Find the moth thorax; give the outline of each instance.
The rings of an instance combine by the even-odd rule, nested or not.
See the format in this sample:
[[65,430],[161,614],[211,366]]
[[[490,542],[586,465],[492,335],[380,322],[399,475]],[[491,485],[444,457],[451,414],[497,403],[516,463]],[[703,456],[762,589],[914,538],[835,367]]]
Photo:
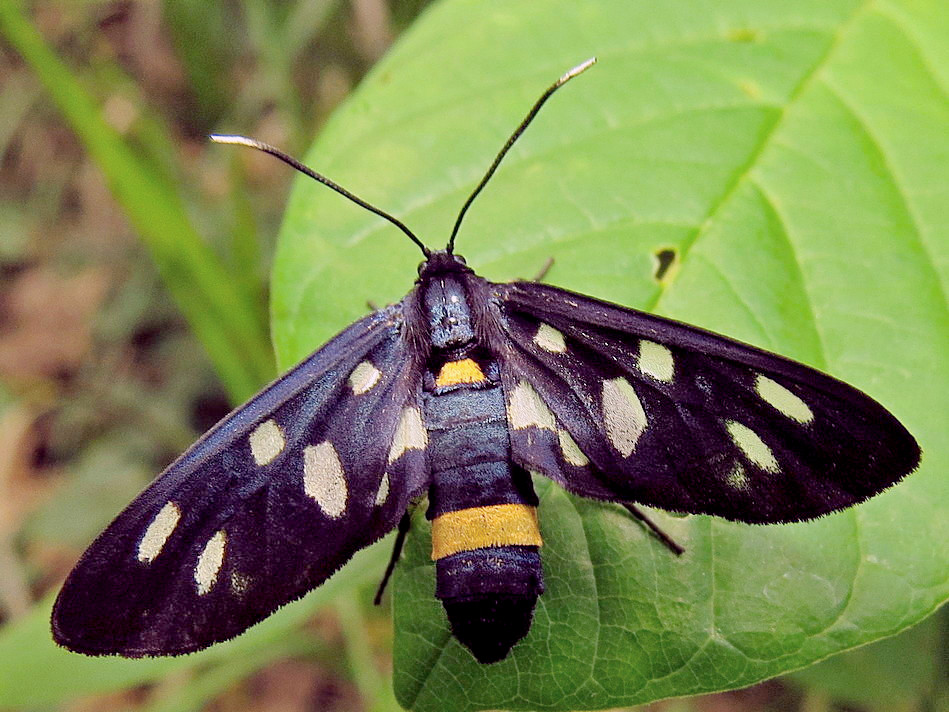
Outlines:
[[475,330],[469,305],[467,290],[457,274],[439,274],[423,285],[423,304],[428,323],[432,348],[445,351],[456,351],[475,341]]

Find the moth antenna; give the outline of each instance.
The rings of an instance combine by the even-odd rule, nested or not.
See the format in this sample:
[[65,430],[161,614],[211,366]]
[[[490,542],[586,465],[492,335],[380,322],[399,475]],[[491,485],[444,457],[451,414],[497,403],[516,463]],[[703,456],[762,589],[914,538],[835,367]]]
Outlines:
[[358,205],[385,219],[400,229],[421,249],[427,259],[432,253],[413,232],[403,223],[393,216],[374,206],[350,192],[333,181],[308,167],[288,154],[269,144],[258,140],[238,135],[210,134],[209,139],[214,142],[222,144],[242,145],[262,151],[276,157],[302,173],[312,178],[347,198]]
[[596,63],[596,56],[591,58],[564,73],[561,77],[542,94],[510,137],[495,158],[492,164],[478,185],[470,195],[462,207],[456,219],[446,250],[449,254],[453,253],[455,239],[464,216],[471,204],[493,175],[504,157],[535,117],[543,105],[558,88]]

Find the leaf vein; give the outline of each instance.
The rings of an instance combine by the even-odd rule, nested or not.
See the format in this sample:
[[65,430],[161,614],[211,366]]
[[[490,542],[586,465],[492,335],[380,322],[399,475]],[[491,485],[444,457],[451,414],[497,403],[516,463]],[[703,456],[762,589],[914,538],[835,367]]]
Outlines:
[[849,114],[873,148],[885,168],[884,177],[892,188],[894,195],[900,200],[915,237],[915,242],[924,258],[924,264],[929,268],[930,276],[938,289],[941,299],[937,301],[942,305],[944,316],[949,317],[949,306],[947,306],[947,289],[940,276],[932,252],[927,243],[925,232],[908,193],[902,187],[902,181],[894,163],[885,149],[882,141],[871,128],[867,119],[861,114],[853,103],[844,97],[843,91],[828,78],[824,83],[827,89],[845,111]]
[[[803,76],[791,93],[785,105],[781,107],[744,164],[725,188],[719,199],[711,204],[707,216],[692,238],[683,243],[680,254],[680,269],[677,275],[681,275],[686,259],[697,241],[706,234],[718,214],[750,177],[753,170],[764,153],[775,138],[790,110],[811,85],[828,64],[847,33],[861,15],[869,7],[871,0],[865,0],[838,28],[833,34],[825,50],[813,65]],[[655,313],[664,295],[677,281],[674,277],[662,283],[648,310]]]

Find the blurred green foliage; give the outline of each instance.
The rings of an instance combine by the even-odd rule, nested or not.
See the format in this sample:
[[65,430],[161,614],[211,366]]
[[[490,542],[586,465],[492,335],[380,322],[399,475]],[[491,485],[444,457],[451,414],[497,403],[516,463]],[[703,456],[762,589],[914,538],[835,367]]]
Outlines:
[[[150,22],[166,40],[134,62],[123,48],[134,25],[122,9],[95,3],[26,14],[14,4],[0,4],[0,31],[25,64],[9,61],[2,96],[1,147],[17,148],[31,118],[56,106],[106,183],[234,403],[273,375],[266,334],[269,252],[287,176],[282,168],[235,149],[202,146],[208,131],[241,131],[301,153],[326,117],[394,37],[409,29],[322,131],[308,161],[358,194],[401,218],[434,247],[442,245],[455,211],[531,101],[563,70],[595,53],[601,64],[558,94],[507,160],[466,221],[458,247],[480,273],[495,281],[532,274],[553,255],[552,283],[702,325],[803,360],[850,381],[891,407],[921,440],[924,466],[900,487],[858,509],[804,525],[753,529],[697,516],[667,522],[690,550],[686,561],[674,562],[610,507],[570,498],[554,487],[539,486],[548,584],[530,637],[501,665],[478,667],[450,637],[432,589],[426,528],[421,516],[395,581],[396,694],[417,709],[559,709],[612,706],[745,686],[916,624],[945,600],[949,586],[947,455],[949,200],[949,12],[941,1],[833,2],[513,3],[441,2],[410,28],[423,3],[262,2],[215,3],[186,0],[155,4]],[[13,379],[4,413],[54,413],[49,440],[67,471],[55,493],[12,533],[0,535],[0,576],[50,594],[56,587],[31,549],[69,546],[74,556],[158,465],[203,427],[200,404],[216,397],[200,357],[152,280],[134,268],[122,299],[106,300],[95,334],[117,354],[135,345],[134,373],[153,373],[153,383],[115,378],[109,361],[79,368],[66,389],[54,377]],[[386,558],[386,542],[363,553],[328,584],[234,641],[184,659],[136,661],[84,658],[56,649],[47,635],[49,596],[0,627],[0,707],[33,709],[155,682],[142,708],[200,709],[277,659],[303,658],[350,682],[369,709],[397,708],[377,659],[390,645],[365,604]],[[279,362],[286,368],[376,302],[399,299],[411,283],[418,254],[397,231],[313,183],[296,185],[275,256],[271,309]],[[794,703],[808,709],[832,709],[835,701],[868,709],[935,709],[948,698],[945,614],[897,636],[793,674]],[[48,165],[19,211],[10,199],[0,215],[0,260],[19,269],[50,257],[23,235],[58,218],[73,179],[57,165]],[[333,600],[337,647],[304,624]],[[672,249],[676,259],[662,280],[653,279],[656,253]],[[95,259],[63,242],[69,263]],[[172,65],[173,81],[155,76],[163,61]],[[201,184],[208,173],[228,187]],[[112,417],[89,416],[106,403]],[[678,707],[702,710],[701,698]]]

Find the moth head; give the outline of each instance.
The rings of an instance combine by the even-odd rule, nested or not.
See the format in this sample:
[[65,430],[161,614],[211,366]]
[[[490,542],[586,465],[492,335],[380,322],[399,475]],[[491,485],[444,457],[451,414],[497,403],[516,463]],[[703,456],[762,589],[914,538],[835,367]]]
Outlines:
[[443,250],[435,250],[426,259],[419,264],[418,269],[419,278],[416,283],[431,279],[438,275],[452,273],[473,273],[472,269],[467,266],[466,261],[462,256]]

